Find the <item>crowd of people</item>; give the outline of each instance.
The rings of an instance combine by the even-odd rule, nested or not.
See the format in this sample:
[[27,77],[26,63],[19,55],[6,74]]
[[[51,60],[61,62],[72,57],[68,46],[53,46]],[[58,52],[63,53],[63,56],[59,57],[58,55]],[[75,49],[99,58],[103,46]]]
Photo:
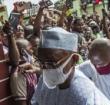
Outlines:
[[14,100],[15,104],[13,105],[110,105],[110,85],[109,81],[110,77],[110,53],[109,55],[110,47],[110,12],[102,8],[102,16],[99,16],[96,11],[91,15],[86,13],[81,16],[83,17],[79,17],[72,15],[67,15],[67,10],[70,8],[66,5],[64,5],[61,10],[57,10],[53,8],[50,9],[45,3],[46,2],[42,1],[38,4],[40,5],[37,15],[30,16],[25,25],[24,16],[23,12],[25,9],[24,2],[18,2],[14,4],[14,8],[10,15],[9,20],[3,20],[3,16],[0,20],[3,25],[0,29],[0,41],[2,42],[4,54],[5,54],[5,59],[7,60],[7,64],[9,68],[10,76],[10,85],[12,96]]

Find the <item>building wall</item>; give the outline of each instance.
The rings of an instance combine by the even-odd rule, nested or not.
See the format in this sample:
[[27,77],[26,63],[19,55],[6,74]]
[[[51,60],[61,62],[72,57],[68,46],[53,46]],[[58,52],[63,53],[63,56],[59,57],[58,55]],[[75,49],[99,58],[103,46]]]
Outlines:
[[[80,16],[80,18],[83,13],[80,6],[80,0],[76,0],[73,2],[74,10],[74,11],[78,10],[77,11],[78,16]],[[98,13],[98,14],[102,16],[102,11],[101,11],[103,7],[103,4],[101,3],[97,5],[96,6],[96,10]],[[88,14],[92,14],[93,12],[93,5],[91,4],[89,4],[87,8]],[[107,0],[105,0],[105,6],[107,6]]]

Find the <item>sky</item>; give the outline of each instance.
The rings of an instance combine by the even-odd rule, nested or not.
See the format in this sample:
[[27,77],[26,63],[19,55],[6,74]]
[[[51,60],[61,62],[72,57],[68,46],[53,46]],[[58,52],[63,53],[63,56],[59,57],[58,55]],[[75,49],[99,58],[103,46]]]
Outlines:
[[[26,2],[31,1],[32,3],[36,3],[35,4],[39,2],[40,1],[42,0],[4,0],[4,3],[7,7],[8,15],[8,17],[13,8],[13,2],[20,1],[28,1]],[[54,2],[59,1],[57,0],[50,0]]]

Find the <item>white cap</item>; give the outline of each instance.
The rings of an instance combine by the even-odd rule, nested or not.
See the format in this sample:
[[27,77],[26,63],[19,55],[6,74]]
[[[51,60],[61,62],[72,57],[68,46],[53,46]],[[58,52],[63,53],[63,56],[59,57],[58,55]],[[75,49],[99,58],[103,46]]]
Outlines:
[[43,30],[42,33],[40,43],[40,48],[47,48],[62,49],[72,51],[77,52],[78,44],[78,38],[77,34],[73,33],[71,33],[67,31],[62,28],[58,27],[54,27],[56,28],[51,28],[48,30]]

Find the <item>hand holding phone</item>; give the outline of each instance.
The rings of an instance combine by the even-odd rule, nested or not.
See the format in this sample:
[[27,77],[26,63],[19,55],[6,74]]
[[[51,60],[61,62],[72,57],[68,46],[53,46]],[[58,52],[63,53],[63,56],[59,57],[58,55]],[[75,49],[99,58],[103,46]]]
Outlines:
[[43,1],[39,2],[39,5],[43,8],[47,8],[47,7],[52,5],[54,4],[50,1],[52,0],[41,0]]

